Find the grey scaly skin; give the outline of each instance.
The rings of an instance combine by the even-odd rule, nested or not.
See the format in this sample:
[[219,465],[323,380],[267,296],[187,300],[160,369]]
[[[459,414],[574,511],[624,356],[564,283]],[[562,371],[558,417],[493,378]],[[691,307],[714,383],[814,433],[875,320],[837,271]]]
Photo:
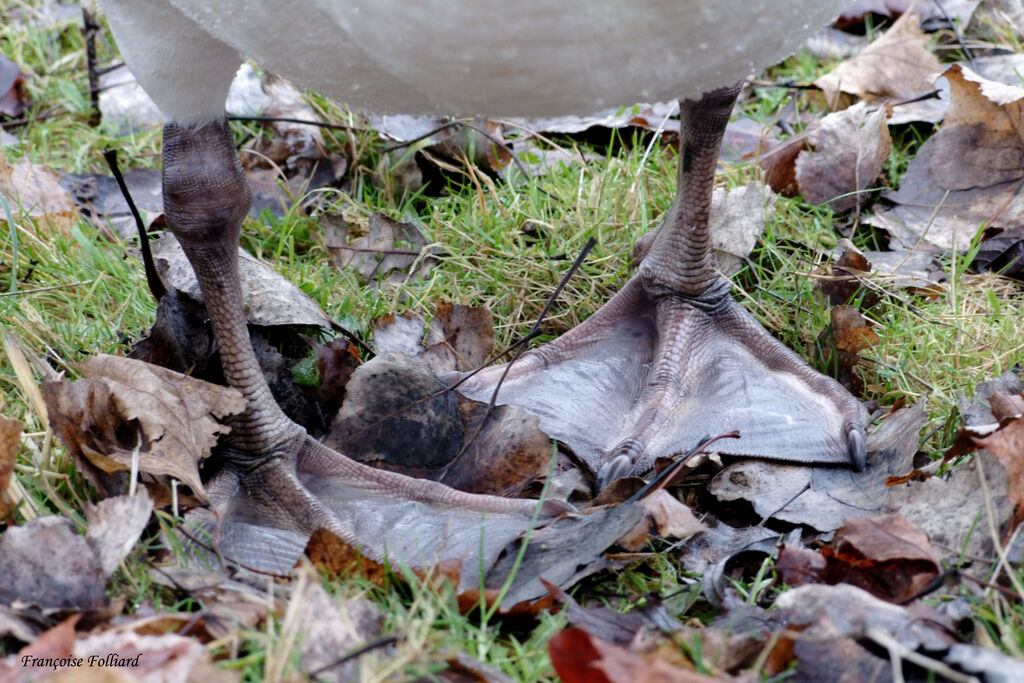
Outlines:
[[[704,436],[739,430],[740,439],[717,442],[715,448],[727,453],[798,462],[865,466],[865,438],[861,405],[841,385],[813,370],[797,355],[773,338],[729,296],[730,284],[715,268],[709,225],[712,188],[722,138],[739,86],[715,90],[696,101],[681,101],[681,139],[677,195],[636,275],[603,309],[561,338],[524,356],[507,372],[496,402],[516,404],[541,416],[541,427],[570,446],[597,474],[599,488],[618,477],[649,470],[657,457],[675,455],[691,449]],[[478,400],[489,400],[507,368],[498,366],[468,378],[459,390]]]

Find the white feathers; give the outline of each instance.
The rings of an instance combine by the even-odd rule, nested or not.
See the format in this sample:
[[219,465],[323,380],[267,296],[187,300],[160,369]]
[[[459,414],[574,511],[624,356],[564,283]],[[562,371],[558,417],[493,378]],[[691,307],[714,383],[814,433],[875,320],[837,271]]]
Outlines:
[[242,58],[249,58],[303,86],[327,93],[352,106],[387,113],[426,113],[543,116],[591,112],[614,106],[692,96],[735,81],[788,55],[838,11],[842,0],[519,0],[415,0],[288,0],[101,0],[121,50],[137,78],[169,118],[189,124],[221,116],[229,81]]

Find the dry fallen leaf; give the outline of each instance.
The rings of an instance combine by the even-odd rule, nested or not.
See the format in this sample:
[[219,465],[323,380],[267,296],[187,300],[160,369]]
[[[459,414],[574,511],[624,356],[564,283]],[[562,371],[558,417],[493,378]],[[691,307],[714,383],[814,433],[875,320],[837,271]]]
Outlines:
[[75,457],[107,474],[130,470],[137,450],[139,470],[150,474],[171,476],[190,486],[197,495],[203,495],[203,487],[199,477],[198,463],[208,456],[218,437],[230,431],[220,420],[243,410],[246,401],[237,390],[212,384],[138,361],[99,354],[79,366],[86,378],[76,381],[51,382],[44,385],[51,426]]
[[430,325],[426,342],[428,346],[441,345],[455,356],[453,370],[468,372],[483,366],[490,356],[493,349],[494,338],[493,317],[489,309],[458,304],[439,303]]
[[920,149],[910,164],[898,190],[884,196],[896,205],[872,216],[870,222],[888,231],[899,245],[911,249],[923,240],[945,250],[967,250],[980,228],[1015,228],[1024,223],[1024,193],[1019,192],[1024,173],[1024,88],[1006,85],[985,79],[958,65],[953,65],[944,74],[951,87],[951,101],[942,127]]
[[553,665],[560,679],[565,683],[710,683],[723,680],[682,668],[662,659],[643,657],[593,636],[580,628],[570,627],[555,635],[549,642],[549,654]]
[[134,547],[148,523],[154,505],[144,489],[141,489],[136,496],[119,496],[102,500],[98,504],[87,503],[85,509],[88,526],[87,539],[99,558],[100,564],[106,576],[112,574]]
[[917,595],[937,577],[941,569],[939,559],[932,550],[927,535],[920,529],[905,519],[894,515],[850,519],[839,529],[833,542],[821,550],[829,565],[827,572],[828,583],[844,582],[858,586],[887,601],[901,603]]
[[282,631],[287,633],[301,630],[299,669],[312,680],[344,682],[358,678],[358,659],[343,660],[344,656],[380,634],[383,616],[375,605],[366,600],[352,599],[339,602],[328,594],[321,584],[319,573],[307,571],[300,572],[282,620]]
[[[412,277],[426,278],[436,259],[426,251],[427,241],[415,225],[396,221],[380,213],[372,213],[369,219],[366,234],[358,237],[353,236],[353,227],[341,215],[323,214],[321,223],[327,248],[333,265],[338,268],[354,267],[363,280],[377,286],[382,282],[403,282]],[[409,272],[414,265],[417,270]]]
[[[266,326],[301,325],[320,327],[331,327],[331,321],[318,305],[298,287],[239,247],[239,266],[244,308],[249,324]],[[193,271],[180,245],[172,235],[166,234],[151,244],[154,259],[166,261],[168,267],[164,274],[165,283],[187,294],[197,301],[203,302],[203,297]]]
[[932,90],[932,79],[943,70],[938,60],[927,48],[929,37],[919,28],[920,16],[912,12],[903,15],[881,36],[869,45],[858,55],[844,62],[814,82],[823,92],[831,109],[842,109],[841,95],[845,93],[863,99],[881,99],[904,100]]
[[638,504],[648,515],[628,534],[619,540],[619,544],[629,551],[638,551],[645,547],[654,529],[660,537],[684,540],[707,529],[696,517],[689,508],[663,489],[658,489],[640,500]]
[[45,608],[85,610],[104,607],[108,602],[105,590],[106,576],[98,558],[84,536],[78,535],[69,517],[47,516],[37,518],[22,526],[8,528],[0,537],[0,576],[4,577],[0,589],[0,603],[11,605],[16,601]]
[[[35,220],[22,225],[33,231],[36,225],[66,232],[78,218],[77,208],[71,194],[61,186],[60,175],[46,167],[23,160],[11,165],[0,149],[0,192],[8,198],[13,207],[19,207]],[[0,211],[0,222],[6,222],[6,214]]]
[[813,204],[829,203],[832,209],[839,212],[855,209],[859,212],[861,205],[872,197],[863,192],[874,187],[890,152],[891,142],[887,122],[889,110],[886,106],[869,108],[867,102],[861,102],[844,110],[827,115],[808,131],[807,139],[810,149],[801,151],[796,160],[796,179],[805,200]]

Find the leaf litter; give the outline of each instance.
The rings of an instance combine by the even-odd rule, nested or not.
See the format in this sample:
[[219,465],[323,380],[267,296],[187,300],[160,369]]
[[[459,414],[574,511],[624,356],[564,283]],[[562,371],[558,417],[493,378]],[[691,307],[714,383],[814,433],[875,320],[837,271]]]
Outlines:
[[[1013,506],[1020,506],[1020,411],[1013,412],[1021,393],[1010,390],[987,397],[986,428],[979,428],[966,408],[961,409],[968,427],[964,437],[972,448],[981,448],[973,464],[956,468],[942,478],[918,470],[918,438],[924,423],[924,404],[878,416],[881,425],[869,437],[869,468],[862,474],[816,467],[810,470],[762,463],[726,462],[708,489],[718,498],[694,507],[704,514],[703,523],[664,491],[646,501],[651,510],[641,514],[632,505],[608,508],[600,515],[567,514],[564,524],[534,531],[540,543],[530,543],[518,571],[537,578],[554,576],[567,585],[586,573],[624,564],[627,555],[672,539],[685,567],[706,573],[703,590],[716,595],[723,611],[707,627],[689,630],[651,616],[662,630],[699,638],[705,651],[751,652],[749,658],[715,659],[714,675],[731,676],[754,664],[766,643],[773,642],[766,670],[780,672],[795,667],[798,677],[818,679],[837,676],[843,670],[875,675],[892,675],[891,661],[907,660],[943,676],[949,672],[938,665],[956,665],[960,671],[1019,674],[1017,663],[993,651],[952,642],[949,626],[917,628],[919,602],[907,607],[880,601],[848,584],[860,585],[897,603],[915,595],[938,573],[939,562],[962,553],[978,562],[990,559],[1014,526]],[[836,213],[862,210],[861,195],[878,184],[890,120],[885,121],[885,109],[862,106],[833,114],[798,142],[788,164],[796,189],[821,201],[831,200]],[[1004,163],[1016,145],[999,116],[1015,122],[1017,99],[963,70],[948,71],[953,97],[943,128],[954,145],[940,154],[957,157],[966,149],[967,170],[938,163],[922,149],[911,165],[928,163],[928,173],[938,168],[938,181],[952,183],[951,193],[1017,181],[1016,165]],[[940,71],[909,13],[849,63],[818,82],[832,103],[857,97],[876,101],[908,99],[931,90],[930,75]],[[674,648],[672,654],[642,641],[639,622],[620,621],[621,628],[601,627],[582,618],[579,623],[600,632],[592,635],[581,629],[566,632],[551,642],[552,660],[565,680],[595,680],[578,676],[600,674],[610,680],[637,680],[637,676],[670,676],[669,680],[708,680],[708,676],[684,671],[691,663]],[[480,366],[491,353],[490,331],[462,334],[478,322],[445,323],[440,330],[424,328],[423,316],[399,316],[395,321],[406,330],[388,342],[383,327],[374,335],[379,357],[393,354],[399,345],[433,375]],[[133,412],[131,389],[123,399],[92,400],[103,412],[114,408],[115,420],[80,421],[72,440],[112,448],[116,456],[98,459],[113,472],[129,471],[134,458],[143,476],[161,475],[160,468],[127,443],[126,434],[139,441],[158,442],[169,429]],[[83,553],[96,580],[82,583],[86,601],[101,593],[111,570],[130,548],[150,513],[139,495],[104,513],[93,509],[88,523],[92,537]],[[933,252],[926,252],[925,260],[908,268],[907,262],[923,253],[918,248],[922,241],[935,241],[939,251],[963,247],[959,237],[948,239],[932,225],[909,238],[905,232],[892,231],[900,251],[865,254],[866,260],[842,264],[847,275],[863,278],[873,269],[917,281],[938,281]],[[772,613],[739,604],[729,580],[729,566],[743,564],[743,557],[777,557],[776,569],[807,585],[782,595]],[[505,140],[501,128],[482,122],[493,137],[465,143],[471,136],[437,132],[423,149],[442,165],[468,160],[490,173],[498,173],[510,163],[502,150],[517,150],[516,143]],[[328,377],[334,403],[348,402],[349,371],[364,366],[348,342],[334,347],[313,340],[320,378]],[[1019,240],[1010,225],[1013,203],[1003,204],[986,214],[997,218],[985,234],[994,267],[1010,273],[1018,261],[1013,251]],[[851,374],[858,354],[870,343],[873,330],[849,311],[834,314],[832,343],[837,351],[847,353]],[[396,269],[405,271],[416,263],[426,243],[395,230],[377,246],[357,247],[381,250],[365,261],[366,278],[383,278],[383,251],[404,249],[408,239],[412,260]],[[655,108],[630,111],[625,124],[583,120],[573,135],[604,125],[626,125],[673,135],[672,113]],[[322,624],[326,633],[303,651],[302,671],[310,675],[328,664],[323,652],[340,647],[338,620],[329,618]],[[264,325],[331,326],[320,311],[289,320],[287,302],[259,322]],[[536,442],[547,452],[528,467],[513,466],[509,479],[525,475],[537,485],[550,475],[542,465],[550,461],[552,444],[541,432]],[[324,602],[325,595],[299,592],[294,604],[295,614],[340,614]],[[516,551],[500,557],[485,589],[493,599],[515,567]],[[195,493],[204,490],[195,466],[206,458],[204,448],[192,448],[175,478],[196,483]],[[505,604],[536,611],[547,594],[517,585]],[[40,648],[52,640],[56,652],[72,652],[74,622],[64,622],[53,635],[39,638]],[[172,641],[145,641],[155,651],[177,652],[182,661],[197,662],[202,658],[190,658],[187,637]],[[318,146],[312,129],[293,136],[299,145],[283,145],[284,153],[313,153]],[[717,517],[743,518],[729,507],[740,500],[749,505],[754,517],[732,527]],[[997,141],[980,151],[963,141],[961,126],[973,126],[974,139]],[[998,528],[994,535],[974,526],[986,513],[987,503]],[[165,375],[161,391],[182,386],[197,388],[185,377]],[[14,633],[26,634],[26,628],[39,629],[39,622],[17,622],[18,615],[8,615]],[[479,421],[481,406],[454,410],[467,432],[466,414]],[[104,646],[129,652],[133,636],[106,641]],[[904,188],[913,189],[914,175],[909,171],[900,189],[888,195],[895,202]],[[973,88],[986,99],[968,105],[961,98]],[[331,539],[314,539],[304,547],[312,557],[316,543],[329,546]],[[841,181],[840,185],[819,187],[814,184],[827,176]],[[89,448],[80,446],[82,468],[98,467],[84,455]],[[1003,149],[996,162],[985,156],[984,149]],[[911,71],[889,72],[899,62],[911,64]],[[268,293],[281,287],[272,279],[260,290]],[[448,141],[447,155],[428,146]],[[898,268],[878,265],[896,254]],[[102,192],[91,198],[94,219],[104,214],[94,208]],[[66,524],[64,531],[52,531],[65,540],[74,529]],[[941,615],[929,614],[929,623],[946,624]],[[748,645],[741,649],[732,638],[741,633]],[[423,122],[394,122],[394,126],[426,126]],[[778,529],[790,529],[780,549]],[[205,444],[220,428],[208,425]],[[580,547],[594,551],[585,561],[580,558]],[[607,554],[605,548],[617,545],[624,553]],[[562,468],[565,452],[559,452],[555,470]],[[51,419],[61,421],[60,410],[51,409]],[[772,641],[772,634],[788,626],[782,637]],[[981,489],[991,492],[987,501],[978,498]],[[334,183],[345,173],[334,166]],[[838,289],[828,296],[849,300]],[[204,617],[212,624],[216,619],[208,608]],[[463,602],[471,601],[472,591],[462,593]],[[432,320],[443,320],[447,314],[438,311]],[[354,243],[346,236],[341,252]],[[502,445],[491,450],[500,453],[510,449]],[[520,494],[527,486],[503,492]],[[407,129],[394,139],[413,135]],[[91,383],[90,397],[100,391]],[[226,580],[213,571],[214,582]],[[626,540],[638,529],[637,540]],[[886,479],[901,483],[886,487]],[[467,153],[478,148],[484,156]],[[530,421],[517,415],[519,425]],[[456,570],[452,582],[461,583]],[[996,116],[993,105],[1005,112]],[[600,642],[603,636],[617,645]],[[971,107],[988,113],[970,113]],[[522,434],[522,425],[510,431]],[[595,608],[577,605],[583,612]]]

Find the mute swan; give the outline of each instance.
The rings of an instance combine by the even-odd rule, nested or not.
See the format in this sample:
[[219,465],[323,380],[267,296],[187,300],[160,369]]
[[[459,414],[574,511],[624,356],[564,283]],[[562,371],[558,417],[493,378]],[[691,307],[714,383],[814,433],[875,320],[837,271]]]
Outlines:
[[[678,195],[636,277],[592,318],[557,341],[528,354],[514,367],[498,401],[518,403],[540,414],[544,428],[579,452],[603,482],[649,468],[655,456],[686,451],[701,434],[740,429],[741,438],[720,447],[736,454],[864,467],[864,428],[860,405],[842,386],[816,372],[774,339],[728,296],[729,283],[716,272],[709,245],[708,216],[718,148],[743,76],[784,57],[839,11],[840,0],[581,0],[504,2],[497,0],[422,0],[403,4],[387,0],[218,0],[100,0],[125,61],[166,116],[163,147],[165,214],[196,272],[217,338],[227,380],[249,400],[226,442],[231,476],[216,482],[232,502],[223,507],[224,535],[258,567],[270,548],[299,547],[314,529],[324,526],[358,547],[373,534],[402,534],[429,548],[437,536],[418,528],[414,506],[395,514],[405,504],[436,506],[476,524],[483,509],[495,526],[515,525],[531,510],[530,503],[461,493],[437,484],[366,468],[310,439],[274,402],[251,349],[239,292],[235,249],[250,197],[225,122],[224,103],[230,82],[243,58],[355,106],[379,112],[551,116],[676,97],[682,98]],[[502,369],[490,369],[465,383],[465,393],[489,397]],[[465,552],[474,554],[480,541],[471,533]]]

